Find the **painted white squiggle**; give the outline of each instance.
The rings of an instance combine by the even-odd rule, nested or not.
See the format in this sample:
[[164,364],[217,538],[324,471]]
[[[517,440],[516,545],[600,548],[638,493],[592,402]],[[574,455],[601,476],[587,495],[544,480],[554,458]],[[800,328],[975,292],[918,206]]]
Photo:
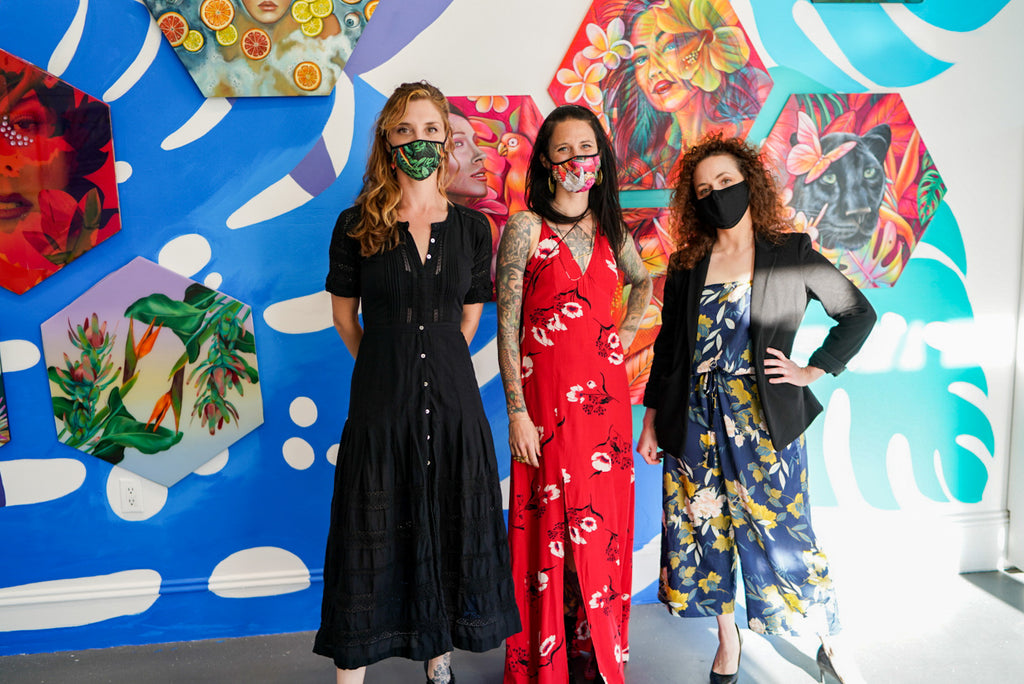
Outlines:
[[47,71],[58,77],[66,70],[75,54],[82,37],[88,8],[88,0],[79,0],[78,8],[72,22],[54,50],[48,63]]
[[79,489],[85,480],[86,472],[84,465],[78,460],[65,458],[47,459],[32,458],[0,461],[0,474],[5,492],[7,506],[34,504],[59,499]]
[[989,398],[984,391],[975,384],[961,381],[957,381],[949,384],[948,391],[952,394],[966,401],[974,406],[986,416],[990,415],[991,406]]
[[633,568],[631,594],[635,594],[642,590],[658,579],[660,573],[661,549],[661,533],[659,532],[640,548],[633,551]]
[[851,413],[849,396],[844,389],[836,389],[828,400],[824,416],[822,448],[829,481],[832,485],[839,507],[861,507],[866,504],[857,484],[853,466],[850,446],[851,434]]
[[0,358],[2,358],[2,368],[5,373],[9,373],[27,369],[33,367],[40,361],[41,355],[39,348],[32,342],[22,339],[0,340]]
[[912,259],[929,259],[934,260],[946,266],[952,271],[957,274],[963,284],[966,280],[966,276],[957,265],[947,254],[936,247],[926,242],[920,242],[914,249]]
[[880,91],[884,90],[858,71],[849,61],[823,22],[816,8],[807,0],[798,0],[794,4],[792,12],[795,23],[825,56],[848,76],[859,83],[868,91]]
[[322,331],[332,326],[331,298],[329,292],[323,291],[282,301],[271,305],[265,309],[263,317],[268,326],[277,331],[288,334],[300,334]]
[[118,99],[125,94],[135,85],[148,69],[157,55],[163,35],[155,21],[150,16],[150,22],[144,42],[137,56],[125,71],[103,95],[102,99],[108,103]]
[[903,4],[881,4],[883,9],[908,39],[912,39],[916,46],[936,59],[949,62],[958,62],[971,48],[970,42],[975,39],[971,32],[950,31],[933,25],[922,19]]
[[160,265],[185,277],[192,277],[208,264],[212,255],[212,249],[207,239],[199,234],[194,233],[179,236],[166,243],[159,253],[157,261]]
[[476,377],[478,382],[478,386],[482,387],[498,375],[499,371],[497,347],[497,339],[496,337],[488,341],[490,342],[472,356],[472,360]]
[[[245,227],[280,216],[303,205],[314,197],[288,175],[260,192],[228,217],[226,224],[229,229],[236,229]],[[336,176],[340,174],[348,159],[354,127],[354,90],[348,75],[342,74],[335,87],[333,107],[321,134]]]
[[352,83],[346,74],[342,73],[335,86],[334,94],[335,100],[330,114],[325,124],[322,135],[336,176],[340,175],[346,164],[349,156],[354,128],[354,105],[355,97]]
[[750,0],[731,0],[730,4],[737,15],[750,41],[753,48],[758,54],[766,68],[771,68],[777,66],[777,63],[771,59],[760,37],[756,24],[755,17]]
[[[936,502],[922,494],[916,483],[916,478],[913,467],[913,455],[908,438],[903,433],[895,433],[890,438],[886,451],[886,474],[899,510],[919,510],[930,506],[934,506]],[[941,479],[941,470],[937,470],[937,473]]]
[[314,197],[305,190],[289,175],[276,182],[256,195],[228,217],[225,225],[230,229],[238,229],[271,219],[302,206]]
[[133,168],[129,162],[122,160],[115,161],[115,172],[117,183],[124,183],[133,175]]
[[232,102],[226,98],[207,98],[191,117],[179,128],[166,137],[161,143],[161,149],[166,150],[176,149],[195,141],[204,136],[218,124],[228,113],[232,107]]
[[161,575],[153,569],[133,569],[102,575],[52,580],[0,588],[0,632],[62,628],[86,625],[123,616],[140,614],[149,609],[160,596]]
[[246,598],[278,595],[306,589],[310,584],[309,571],[301,559],[292,552],[276,547],[256,547],[235,552],[217,564],[210,576],[208,583],[209,591],[223,598]]

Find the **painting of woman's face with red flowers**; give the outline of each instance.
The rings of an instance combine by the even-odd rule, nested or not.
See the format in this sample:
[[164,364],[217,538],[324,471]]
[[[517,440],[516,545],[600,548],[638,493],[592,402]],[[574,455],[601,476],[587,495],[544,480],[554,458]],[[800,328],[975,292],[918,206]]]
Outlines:
[[104,103],[76,89],[52,75],[0,49],[0,286],[19,294],[23,293],[120,229],[109,108]]

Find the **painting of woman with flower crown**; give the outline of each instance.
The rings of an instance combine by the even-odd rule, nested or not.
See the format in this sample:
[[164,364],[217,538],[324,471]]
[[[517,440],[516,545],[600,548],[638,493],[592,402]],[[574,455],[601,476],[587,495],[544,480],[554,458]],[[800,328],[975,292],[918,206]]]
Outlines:
[[557,103],[577,103],[592,108],[610,130],[620,162],[619,184],[626,188],[665,188],[681,150],[711,130],[719,130],[730,136],[745,136],[771,90],[772,80],[727,0],[594,0],[548,90]]
[[0,49],[0,285],[20,295],[119,230],[120,227],[109,109],[104,103],[76,89],[52,75]]
[[899,93],[823,94],[791,95],[763,147],[783,186],[783,198],[790,209],[796,229],[811,235],[814,246],[861,288],[892,286],[896,282],[945,194],[946,187]]

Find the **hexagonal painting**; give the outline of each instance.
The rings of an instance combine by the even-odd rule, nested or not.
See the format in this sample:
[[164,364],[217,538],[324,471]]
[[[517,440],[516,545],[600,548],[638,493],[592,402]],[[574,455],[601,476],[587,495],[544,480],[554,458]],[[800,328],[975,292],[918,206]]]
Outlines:
[[943,181],[899,93],[823,94],[791,95],[763,147],[783,185],[785,201],[792,210],[796,229],[810,234],[817,249],[839,267],[860,288],[890,286],[895,284],[947,190]]
[[159,27],[205,97],[238,97],[330,94],[365,27],[378,5],[377,0],[144,0]]
[[66,444],[169,487],[264,422],[250,306],[139,257],[102,280],[41,325],[42,336],[58,439]]
[[451,201],[482,211],[490,222],[495,254],[502,229],[511,214],[526,209],[526,175],[535,138],[543,119],[532,98],[528,96],[448,97],[454,149],[450,164],[452,179],[446,193]]
[[603,119],[613,139],[619,163],[620,186],[631,189],[665,188],[671,184],[671,175],[682,150],[710,131],[721,131],[728,136],[745,136],[768,96],[773,82],[728,0],[594,0],[548,89],[556,103],[576,103],[590,108]]
[[[653,356],[653,345],[661,327],[661,312],[665,281],[668,271],[669,258],[676,249],[675,242],[669,230],[669,210],[665,208],[633,208],[624,210],[623,215],[639,254],[653,281],[652,298],[642,318],[635,337],[625,357],[625,364],[630,390],[631,404],[641,404],[649,375]],[[619,325],[625,319],[628,289],[624,288],[617,302],[614,315]]]
[[[3,374],[2,367],[0,367],[0,447],[8,443],[11,437],[6,397],[3,379]],[[2,483],[0,483],[0,498],[2,498]]]
[[0,49],[0,241],[0,286],[21,295],[118,231],[120,224],[109,107],[51,74]]

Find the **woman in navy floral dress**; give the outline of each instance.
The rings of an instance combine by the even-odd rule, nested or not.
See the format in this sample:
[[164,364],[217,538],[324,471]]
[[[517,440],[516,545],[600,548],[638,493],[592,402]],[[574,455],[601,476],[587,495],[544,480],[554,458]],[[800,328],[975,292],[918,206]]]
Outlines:
[[[664,512],[660,598],[674,614],[685,617],[716,616],[720,643],[709,677],[713,684],[737,680],[741,643],[734,619],[737,567],[741,567],[749,628],[761,634],[812,634],[822,639],[817,658],[822,674],[844,670],[845,682],[853,681],[852,663],[838,659],[829,638],[840,630],[827,558],[816,541],[810,522],[804,430],[822,408],[806,386],[827,372],[838,374],[862,345],[875,322],[875,313],[859,289],[813,248],[808,235],[786,232],[785,213],[771,177],[754,149],[741,140],[711,136],[684,155],[672,206],[680,249],[672,258],[663,303],[663,319],[644,403],[648,408],[637,449],[648,463],[658,463],[664,450]],[[804,367],[790,360],[793,340],[810,299],[817,299],[836,323]]]

